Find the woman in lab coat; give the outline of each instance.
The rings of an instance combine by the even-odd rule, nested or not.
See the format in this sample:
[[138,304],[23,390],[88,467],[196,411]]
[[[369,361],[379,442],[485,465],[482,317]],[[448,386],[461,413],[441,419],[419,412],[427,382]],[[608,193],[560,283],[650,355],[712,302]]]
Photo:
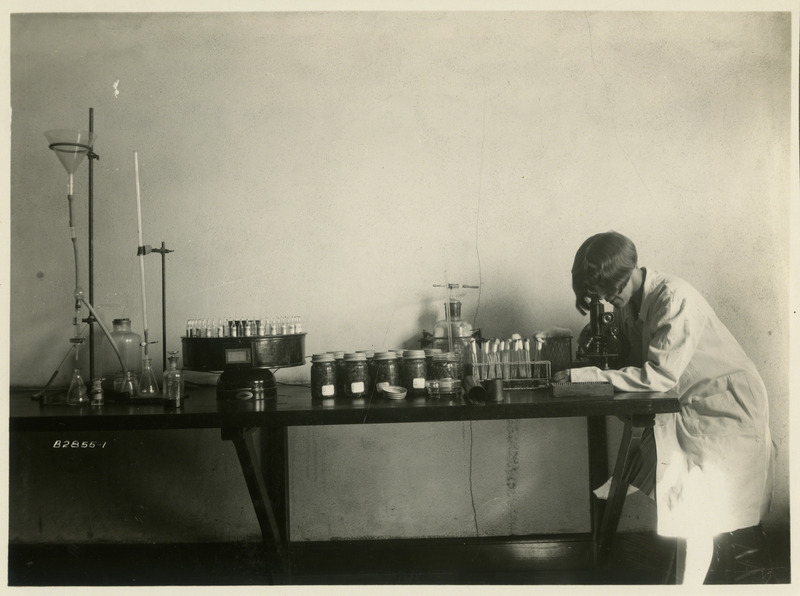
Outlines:
[[[628,238],[613,231],[589,237],[577,251],[572,271],[577,310],[586,315],[591,292],[613,305],[621,333],[630,343],[629,365],[617,370],[601,370],[596,367],[577,368],[557,373],[556,381],[570,380],[574,382],[608,381],[619,391],[665,392],[680,398],[680,412],[656,415],[653,431],[655,454],[641,453],[641,461],[650,462],[654,477],[659,534],[679,538],[678,579],[683,583],[702,583],[712,560],[714,535],[757,525],[769,502],[771,443],[768,421],[768,402],[765,387],[753,363],[704,299],[690,284],[676,277],[638,266],[636,248]],[[647,477],[647,469],[638,472],[639,477]]]

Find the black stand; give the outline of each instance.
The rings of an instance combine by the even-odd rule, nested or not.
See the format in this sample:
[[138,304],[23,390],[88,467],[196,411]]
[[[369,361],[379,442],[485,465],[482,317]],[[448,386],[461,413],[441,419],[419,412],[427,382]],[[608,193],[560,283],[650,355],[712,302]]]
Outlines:
[[162,320],[162,370],[167,370],[167,357],[166,334],[166,275],[165,270],[166,258],[166,254],[175,251],[167,249],[163,240],[160,248],[153,249],[150,245],[140,246],[138,249],[137,256],[142,255],[146,255],[152,252],[161,253],[161,278],[162,294],[161,298]]

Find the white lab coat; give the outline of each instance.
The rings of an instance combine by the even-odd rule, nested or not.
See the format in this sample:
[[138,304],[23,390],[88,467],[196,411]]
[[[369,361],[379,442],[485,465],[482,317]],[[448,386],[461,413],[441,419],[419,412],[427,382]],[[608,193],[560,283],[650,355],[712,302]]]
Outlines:
[[686,281],[654,271],[642,269],[645,275],[641,311],[637,319],[630,304],[616,312],[621,332],[631,343],[630,361],[637,365],[606,371],[593,367],[571,369],[572,381],[610,381],[617,391],[663,392],[679,397],[681,407],[678,413],[656,415],[654,434],[657,454],[656,495],[659,535],[686,537],[699,532],[712,535],[758,524],[771,495],[771,441],[768,423],[768,401],[765,387],[754,365],[702,296]]

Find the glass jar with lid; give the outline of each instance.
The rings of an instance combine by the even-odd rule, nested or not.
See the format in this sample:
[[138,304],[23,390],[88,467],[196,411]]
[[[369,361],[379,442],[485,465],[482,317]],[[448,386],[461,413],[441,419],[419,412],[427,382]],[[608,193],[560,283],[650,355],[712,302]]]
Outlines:
[[426,370],[427,378],[431,378],[432,373],[432,369],[433,359],[435,355],[443,353],[443,348],[426,348],[424,349],[426,360]]
[[336,395],[337,378],[336,361],[334,355],[330,353],[312,354],[311,375],[311,389],[312,399],[318,400],[325,399],[334,399]]
[[[450,395],[459,393],[461,388],[460,371],[460,364],[459,357],[453,352],[444,352],[439,354],[434,354],[429,382],[430,383],[435,383],[436,394]],[[429,383],[429,393],[431,388]]]
[[458,379],[458,356],[453,352],[443,352],[432,357],[431,374],[431,378],[439,380],[446,379]]
[[344,382],[344,397],[354,399],[359,399],[367,396],[369,378],[367,356],[362,352],[356,353],[345,353],[343,360]]
[[362,353],[366,356],[367,362],[367,370],[368,374],[367,387],[367,393],[370,394],[374,391],[375,385],[375,375],[374,358],[375,350],[358,350],[357,353]]
[[378,392],[382,392],[384,387],[389,386],[396,386],[400,384],[400,377],[397,357],[394,352],[386,351],[384,352],[376,352],[373,359],[374,365],[374,371],[375,387]]
[[333,352],[337,377],[336,388],[336,397],[344,397],[344,359],[345,351],[336,351]]
[[403,354],[403,386],[407,389],[409,397],[418,397],[426,395],[426,386],[427,370],[424,350],[405,350]]

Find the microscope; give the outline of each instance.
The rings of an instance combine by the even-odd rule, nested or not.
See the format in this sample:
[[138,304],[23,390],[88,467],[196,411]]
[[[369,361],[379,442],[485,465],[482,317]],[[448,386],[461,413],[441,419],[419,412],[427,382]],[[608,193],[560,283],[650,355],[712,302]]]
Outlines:
[[598,295],[594,293],[590,295],[591,299],[589,309],[590,321],[583,329],[579,335],[577,345],[575,367],[594,366],[604,370],[620,367],[627,355],[628,348],[616,325],[616,315],[612,312],[605,312],[603,304]]

